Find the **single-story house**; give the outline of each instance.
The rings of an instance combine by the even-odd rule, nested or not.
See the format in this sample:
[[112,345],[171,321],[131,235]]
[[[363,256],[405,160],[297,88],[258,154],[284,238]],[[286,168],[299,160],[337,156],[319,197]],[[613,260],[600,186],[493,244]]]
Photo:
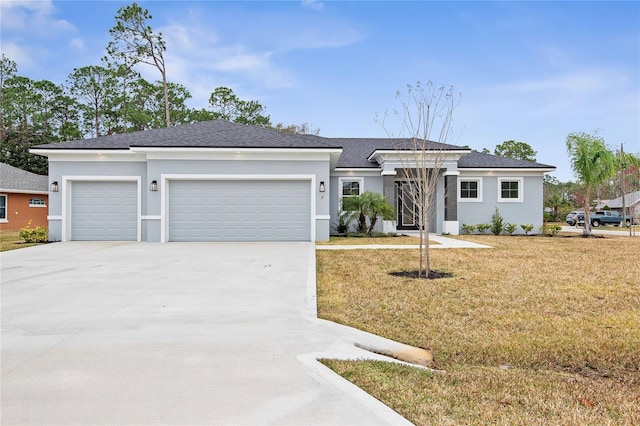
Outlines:
[[9,165],[4,163],[0,163],[0,230],[15,230],[25,227],[31,222],[31,227],[42,226],[48,226],[47,214],[48,192],[48,177],[32,173]]
[[[187,125],[37,146],[30,151],[48,157],[50,186],[49,235],[52,240],[207,241],[258,241],[263,240],[300,241],[326,241],[335,228],[342,198],[370,191],[381,193],[397,210],[397,221],[380,223],[379,230],[387,232],[415,229],[414,208],[401,200],[407,139],[329,138],[310,135],[293,135],[264,128],[215,120]],[[553,166],[510,159],[474,152],[467,148],[429,141],[428,155],[442,158],[433,218],[430,222],[430,232],[458,234],[462,223],[488,223],[496,205],[507,222],[542,226],[543,190],[543,173],[555,170]]]
[[[624,203],[631,213],[632,216],[636,216],[640,215],[640,191],[636,191],[624,195]],[[612,210],[616,210],[622,213],[623,205],[623,196],[610,200],[601,202],[597,207],[597,209],[602,209],[606,207],[610,208]]]

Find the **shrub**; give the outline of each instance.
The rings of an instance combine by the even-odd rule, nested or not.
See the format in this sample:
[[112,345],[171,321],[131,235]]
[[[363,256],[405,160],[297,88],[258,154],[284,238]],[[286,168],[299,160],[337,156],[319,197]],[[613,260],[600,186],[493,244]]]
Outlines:
[[494,212],[491,218],[491,224],[490,228],[492,233],[495,235],[500,235],[504,229],[504,222],[503,218],[500,214],[498,208],[496,207]]
[[534,229],[534,225],[532,224],[521,224],[520,226],[523,230],[525,233],[525,235],[527,235]]
[[338,220],[335,227],[338,234],[345,234],[349,231],[350,221],[351,223],[349,216],[343,212],[340,212],[338,216]]
[[355,220],[357,232],[365,234],[372,235],[375,226],[379,218],[386,220],[392,220],[396,217],[394,207],[387,203],[386,199],[381,194],[367,191],[360,195],[343,199],[343,208],[349,221]]
[[504,231],[509,235],[511,235],[515,232],[517,228],[517,224],[511,223],[507,223],[504,227]]
[[552,237],[556,235],[561,231],[562,227],[558,225],[544,224],[540,229],[541,233],[548,235]]
[[476,230],[476,226],[474,225],[462,224],[462,227],[461,227],[463,234],[471,234]]
[[491,226],[490,224],[482,223],[476,225],[476,228],[480,234],[484,234],[485,232],[491,228]]
[[31,228],[31,220],[25,227],[20,229],[19,236],[22,239],[27,243],[43,243],[48,241],[48,230],[46,227],[38,226],[34,228]]

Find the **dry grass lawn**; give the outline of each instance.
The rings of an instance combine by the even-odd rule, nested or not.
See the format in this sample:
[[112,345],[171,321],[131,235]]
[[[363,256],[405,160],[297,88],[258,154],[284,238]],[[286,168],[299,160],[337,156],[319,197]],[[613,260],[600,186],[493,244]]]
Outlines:
[[431,251],[432,269],[454,273],[454,277],[429,281],[389,276],[389,272],[416,269],[417,250],[318,251],[318,316],[406,343],[432,350],[438,367],[448,372],[434,375],[416,369],[376,362],[324,361],[331,367],[417,424],[640,424],[640,238],[617,237],[586,239],[579,237],[497,237],[488,235],[463,238],[495,246],[490,250],[450,249]]
[[0,232],[0,252],[6,251],[38,245],[40,243],[25,243],[19,236],[19,230],[4,230]]

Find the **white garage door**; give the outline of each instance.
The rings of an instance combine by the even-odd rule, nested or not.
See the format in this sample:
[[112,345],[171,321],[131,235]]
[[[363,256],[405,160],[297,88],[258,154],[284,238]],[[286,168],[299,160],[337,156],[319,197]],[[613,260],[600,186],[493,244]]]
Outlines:
[[71,208],[71,240],[88,241],[137,241],[137,182],[103,181],[73,181],[72,185]]
[[174,180],[169,182],[169,241],[310,241],[310,181],[280,180],[251,181],[217,180]]

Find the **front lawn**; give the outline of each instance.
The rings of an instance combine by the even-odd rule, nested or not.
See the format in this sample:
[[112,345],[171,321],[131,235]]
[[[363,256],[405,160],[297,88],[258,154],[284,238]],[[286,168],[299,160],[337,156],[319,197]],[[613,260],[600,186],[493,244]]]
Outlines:
[[324,361],[329,366],[417,424],[640,424],[640,238],[611,237],[594,239],[550,237],[498,237],[485,235],[463,237],[468,240],[494,246],[490,250],[450,249],[431,251],[432,269],[453,273],[454,277],[428,281],[390,276],[389,272],[416,269],[417,250],[318,251],[318,311],[320,317],[352,326],[408,344],[431,349],[438,368],[447,371],[442,374],[432,374],[412,368],[376,362]]
[[6,251],[38,245],[40,243],[25,243],[19,236],[19,230],[2,230],[0,233],[0,252]]

